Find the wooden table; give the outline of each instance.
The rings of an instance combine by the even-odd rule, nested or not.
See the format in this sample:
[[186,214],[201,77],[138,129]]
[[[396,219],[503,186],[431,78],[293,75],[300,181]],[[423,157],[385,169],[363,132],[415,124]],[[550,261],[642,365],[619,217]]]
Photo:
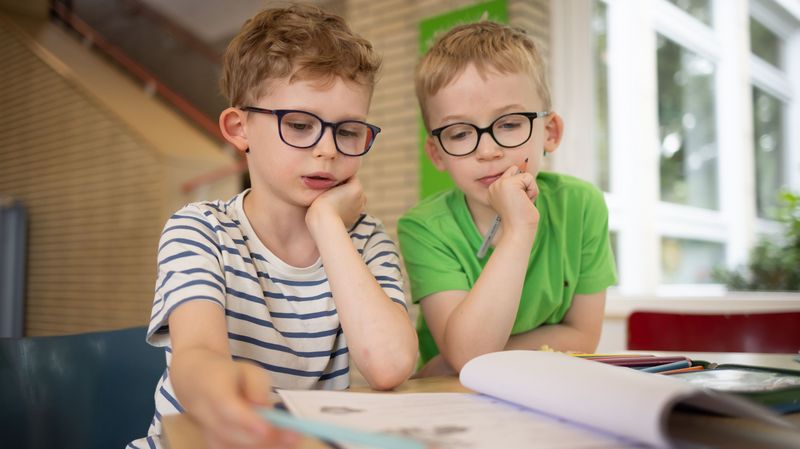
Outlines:
[[[786,445],[784,441],[774,444],[761,438],[755,439],[759,434],[769,434],[758,430],[772,429],[763,424],[739,418],[688,415],[677,413],[670,421],[669,425],[677,430],[679,436],[712,445],[720,443],[715,439],[715,435],[721,432],[733,433],[741,436],[741,448],[769,447],[794,448],[800,449],[800,441],[795,445]],[[726,363],[741,364],[800,370],[800,364],[794,360],[795,354],[716,353],[690,353],[657,351],[657,355],[684,355],[692,359],[703,360],[720,364]],[[197,426],[188,416],[182,415],[163,416],[163,426],[165,438],[170,449],[207,449]],[[409,380],[394,390],[384,394],[437,392],[472,392],[460,384],[456,377],[434,377]],[[301,445],[301,449],[328,449],[331,447],[313,438],[306,438]],[[788,416],[800,426],[800,412]],[[358,386],[349,391],[371,391],[368,387]]]

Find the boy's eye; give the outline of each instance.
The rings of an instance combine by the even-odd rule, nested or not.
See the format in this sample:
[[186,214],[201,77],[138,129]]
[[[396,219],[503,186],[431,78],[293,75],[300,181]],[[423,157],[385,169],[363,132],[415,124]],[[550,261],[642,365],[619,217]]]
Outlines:
[[349,138],[358,137],[363,133],[361,130],[354,127],[340,127],[338,130],[338,134],[340,137]]
[[463,140],[469,138],[473,133],[474,135],[474,130],[470,127],[453,127],[456,129],[447,129],[443,136],[448,140]]
[[291,129],[297,131],[304,131],[309,129],[312,128],[312,124],[307,122],[291,121],[287,122],[285,122],[285,126],[287,126]]
[[496,123],[494,127],[497,130],[514,130],[518,129],[523,126],[523,122],[521,120],[510,118]]
[[502,123],[497,126],[501,129],[516,129],[520,127],[521,125],[520,123],[510,122],[506,123]]

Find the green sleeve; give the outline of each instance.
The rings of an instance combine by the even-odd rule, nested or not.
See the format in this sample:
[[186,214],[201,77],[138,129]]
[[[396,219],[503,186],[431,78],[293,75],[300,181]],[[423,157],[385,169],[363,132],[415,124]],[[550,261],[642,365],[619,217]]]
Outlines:
[[616,275],[615,262],[609,238],[608,219],[608,210],[602,192],[594,188],[587,198],[587,203],[583,220],[584,233],[581,254],[580,276],[575,292],[577,294],[587,294],[596,293],[604,290],[616,283]]
[[444,241],[436,235],[435,230],[415,219],[404,217],[398,223],[398,233],[400,248],[411,285],[412,301],[417,304],[420,299],[437,292],[453,290],[462,290],[467,291],[470,287],[467,276],[452,249],[447,247]]

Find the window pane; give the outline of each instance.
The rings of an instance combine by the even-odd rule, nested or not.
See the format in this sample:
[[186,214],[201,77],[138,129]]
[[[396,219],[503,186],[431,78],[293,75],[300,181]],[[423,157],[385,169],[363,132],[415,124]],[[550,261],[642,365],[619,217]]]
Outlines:
[[620,267],[619,253],[618,231],[609,231],[609,240],[613,255],[614,255],[615,265],[617,268],[618,277],[616,285],[620,285],[621,281],[619,273],[619,265]]
[[[708,60],[659,35],[657,45],[658,101],[660,148],[660,172],[661,200],[711,209],[718,209],[716,117],[714,102],[714,65]],[[637,126],[633,120],[630,126]]]
[[777,205],[778,190],[786,185],[786,181],[783,169],[784,150],[783,139],[783,106],[782,102],[760,89],[753,87],[753,96],[754,140],[756,171],[756,199],[758,216],[765,218],[773,218],[774,209]]
[[595,98],[594,125],[594,144],[596,152],[596,178],[598,187],[605,191],[610,191],[609,175],[610,177],[609,154],[608,101],[607,52],[607,7],[605,2],[594,0],[591,24],[592,28],[594,68],[594,94]]
[[783,63],[781,55],[782,51],[782,40],[774,33],[761,23],[750,17],[750,43],[752,53],[776,67],[783,68]]
[[668,1],[707,25],[712,26],[712,17],[711,4],[710,0],[670,0]]
[[713,283],[712,272],[715,267],[720,266],[724,263],[725,251],[724,245],[720,243],[696,240],[669,238],[664,237],[662,241],[662,284],[680,284]]

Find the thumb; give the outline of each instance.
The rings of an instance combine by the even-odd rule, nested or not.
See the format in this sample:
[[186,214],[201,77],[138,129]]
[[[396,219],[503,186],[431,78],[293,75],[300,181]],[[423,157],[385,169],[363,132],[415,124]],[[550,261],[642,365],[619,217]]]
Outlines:
[[246,400],[252,403],[263,405],[268,405],[272,402],[270,400],[271,384],[270,377],[268,373],[259,367],[246,363],[240,363],[240,374],[242,377],[242,393]]
[[501,178],[507,178],[513,176],[517,174],[519,170],[517,166],[511,166],[505,170],[501,176]]

